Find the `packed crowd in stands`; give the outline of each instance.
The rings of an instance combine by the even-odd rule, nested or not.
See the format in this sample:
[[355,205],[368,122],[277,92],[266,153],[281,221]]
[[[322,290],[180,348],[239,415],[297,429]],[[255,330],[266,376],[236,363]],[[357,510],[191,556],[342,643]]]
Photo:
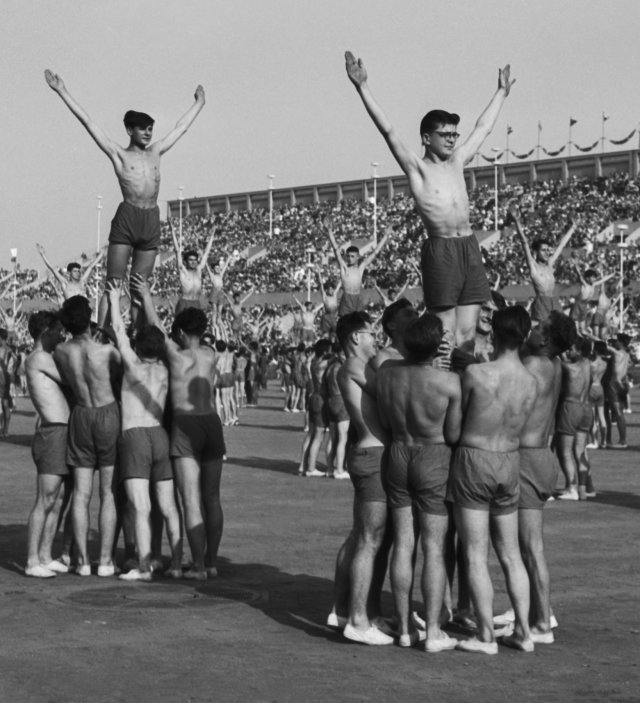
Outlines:
[[[325,223],[331,221],[340,244],[373,236],[373,205],[369,202],[344,200],[278,207],[273,212],[273,236],[269,237],[267,212],[261,209],[214,214],[208,217],[191,215],[183,219],[182,230],[185,244],[202,251],[213,228],[216,232],[210,263],[231,257],[232,261],[225,274],[225,290],[243,295],[253,289],[256,295],[246,303],[250,314],[258,314],[261,293],[291,292],[301,297],[307,293],[307,248],[314,247],[311,291],[318,292],[319,284],[315,270],[319,269],[324,281],[339,281],[338,268],[326,234]],[[614,242],[600,245],[595,237],[615,220],[640,221],[640,179],[631,179],[628,174],[618,174],[596,180],[572,177],[568,182],[550,181],[501,186],[498,200],[498,228],[502,231],[499,240],[483,250],[487,272],[491,281],[499,280],[500,288],[529,283],[529,273],[521,245],[508,221],[507,205],[515,200],[519,205],[528,240],[543,235],[557,242],[574,217],[579,219],[579,226],[566,251],[556,265],[556,281],[561,286],[577,283],[572,261],[576,257],[582,270],[593,268],[605,275],[619,270],[619,251]],[[410,287],[419,286],[419,279],[411,263],[419,260],[420,245],[425,234],[410,196],[398,195],[391,200],[379,200],[377,212],[378,237],[389,227],[394,230],[384,252],[369,269],[363,281],[365,288],[398,289],[408,282]],[[12,309],[15,286],[17,303],[24,300],[58,301],[58,296],[51,276],[33,269],[18,269],[14,279],[12,269],[0,269],[2,309]],[[163,320],[171,315],[171,301],[179,294],[179,283],[169,228],[165,222],[162,229],[162,241],[151,291],[163,301],[160,311]],[[492,232],[495,228],[495,205],[493,189],[483,186],[470,193],[471,225],[477,231]],[[640,250],[631,242],[625,254],[625,284],[634,281]],[[627,313],[629,325],[633,328],[638,322],[635,307],[640,300],[634,295]],[[248,262],[244,255],[250,247],[264,248],[264,253]],[[94,289],[103,275],[99,266],[89,280],[89,289]],[[265,316],[275,319],[278,309],[267,306]],[[84,253],[79,260],[83,267],[90,263],[90,258]],[[205,275],[204,291],[210,290],[210,280]]]

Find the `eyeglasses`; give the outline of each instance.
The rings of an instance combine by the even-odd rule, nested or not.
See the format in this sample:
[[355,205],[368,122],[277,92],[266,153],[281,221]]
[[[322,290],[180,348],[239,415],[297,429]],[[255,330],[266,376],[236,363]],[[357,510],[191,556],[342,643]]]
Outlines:
[[443,139],[448,139],[457,140],[460,136],[459,132],[439,131],[436,130],[435,133],[436,134]]

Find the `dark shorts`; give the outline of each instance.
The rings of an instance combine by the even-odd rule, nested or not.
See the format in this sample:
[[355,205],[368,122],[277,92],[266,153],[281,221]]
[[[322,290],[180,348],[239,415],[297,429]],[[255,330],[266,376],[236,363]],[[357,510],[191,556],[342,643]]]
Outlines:
[[342,316],[352,312],[363,311],[365,307],[361,294],[351,294],[343,292],[340,301],[337,315]]
[[192,308],[203,309],[203,307],[200,299],[188,299],[180,298],[177,303],[175,309],[175,315],[178,315],[182,311],[188,308]]
[[383,473],[385,472],[386,454],[384,447],[375,447],[359,448],[353,447],[349,453],[348,460],[348,470],[355,492],[355,499],[360,502],[387,502],[387,496],[383,486]]
[[610,404],[623,404],[626,402],[627,390],[619,381],[615,380],[607,383],[603,387],[606,401]]
[[555,297],[537,294],[534,300],[531,309],[531,320],[540,322],[546,320],[551,312],[551,311],[560,309]]
[[599,383],[595,383],[590,387],[589,394],[589,401],[597,407],[602,407],[604,404],[604,391],[602,385]]
[[314,342],[316,335],[314,329],[302,328],[302,342],[307,343]]
[[329,313],[325,312],[321,317],[320,325],[320,329],[323,335],[327,336],[333,334],[335,334],[338,316],[337,311]]
[[566,400],[560,403],[557,416],[556,431],[560,434],[575,436],[579,432],[588,432],[592,424],[592,411],[590,403],[581,403],[577,401],[570,400]]
[[35,433],[32,446],[32,457],[36,465],[38,474],[65,476],[69,475],[70,471],[67,462],[67,447],[68,425],[60,423],[41,425]]
[[170,457],[175,458],[193,458],[199,461],[221,459],[226,452],[221,422],[217,413],[213,412],[208,414],[194,415],[179,414],[174,416],[171,434]]
[[414,501],[420,512],[438,515],[447,515],[448,511],[445,499],[451,458],[451,449],[445,444],[424,445],[420,444],[409,445],[394,441],[391,446],[386,481],[389,498],[390,508],[403,508],[411,506]]
[[537,448],[521,448],[519,449],[520,459],[520,492],[519,509],[542,509],[546,501],[553,495],[560,469],[556,455],[547,447]]
[[432,237],[425,240],[422,246],[421,261],[424,301],[428,309],[437,309],[448,308],[464,305],[480,304],[489,298],[491,293],[483,263],[478,241],[475,234],[463,237]]
[[307,378],[305,373],[299,370],[295,370],[292,375],[295,386],[299,388],[305,389],[307,385]]
[[309,395],[308,404],[309,417],[310,423],[317,427],[328,427],[328,421],[324,397],[319,393],[314,392]]
[[595,312],[592,317],[591,322],[591,327],[604,327],[607,325],[605,316],[599,312]]
[[123,431],[118,441],[119,478],[123,480],[127,479],[140,478],[155,482],[173,479],[173,474],[169,454],[169,441],[167,433],[162,426],[133,428]]
[[67,462],[71,467],[96,468],[115,465],[117,453],[117,442],[120,432],[120,410],[117,402],[97,408],[74,407],[70,415],[67,454]]
[[211,291],[209,298],[209,303],[212,305],[225,305],[226,299],[224,293],[221,289],[215,289]]
[[130,246],[137,250],[146,251],[156,250],[160,244],[160,218],[158,206],[148,209],[140,208],[126,202],[121,202],[111,223],[111,228],[109,236],[109,244],[122,244]]
[[338,395],[330,396],[325,403],[327,412],[326,412],[329,422],[337,423],[340,422],[349,421],[349,416],[343,401],[342,397],[339,393]]
[[454,451],[447,491],[447,500],[460,507],[477,510],[488,510],[493,515],[503,515],[517,511],[519,500],[519,451],[497,452],[461,446]]
[[234,374],[230,372],[226,372],[221,374],[219,380],[219,388],[229,388],[234,387],[235,383]]
[[572,307],[571,312],[571,318],[577,321],[585,321],[587,316],[588,310],[588,301],[576,300]]

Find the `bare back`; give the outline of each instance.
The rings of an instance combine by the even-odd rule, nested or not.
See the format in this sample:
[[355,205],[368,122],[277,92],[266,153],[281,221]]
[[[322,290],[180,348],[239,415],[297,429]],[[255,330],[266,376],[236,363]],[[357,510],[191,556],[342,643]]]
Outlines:
[[422,364],[410,364],[406,362],[400,364],[386,365],[380,368],[376,376],[378,406],[380,414],[389,423],[393,440],[408,444],[421,443],[435,444],[446,443],[454,444],[458,439],[461,420],[461,398],[460,383],[457,375]]
[[590,362],[586,359],[581,359],[574,362],[566,362],[562,364],[562,401],[573,401],[582,403],[586,402],[591,382],[591,375]]
[[536,392],[533,407],[520,436],[520,446],[533,448],[540,447],[547,447],[549,438],[554,428],[555,415],[562,382],[562,366],[559,359],[552,359],[542,356],[530,356],[525,359],[523,363],[528,372],[533,376],[536,382]]
[[169,375],[166,367],[161,361],[149,362],[139,361],[125,369],[123,378],[121,395],[122,431],[139,427],[154,427],[162,424],[164,408],[168,391]]
[[362,448],[384,445],[386,437],[379,419],[376,400],[374,396],[363,389],[368,385],[375,387],[374,372],[358,358],[348,358],[339,370],[337,379],[346,409],[358,438],[357,447]]
[[115,398],[112,383],[120,367],[120,354],[113,346],[100,344],[91,339],[86,335],[76,337],[65,343],[58,345],[54,353],[54,358],[64,381],[69,385],[79,406],[90,408],[99,408],[115,402]]
[[498,360],[481,364],[473,364],[467,367],[462,381],[463,403],[463,423],[460,444],[489,451],[502,452],[515,451],[519,446],[520,436],[534,404],[536,391],[536,381],[517,358],[499,358]]
[[58,423],[67,424],[69,416],[69,406],[60,384],[61,379],[58,370],[50,353],[42,350],[35,350],[26,359],[26,366],[27,384],[30,398],[43,424]]
[[[212,380],[214,375],[215,357],[213,350],[209,347],[199,345],[199,347],[177,350],[172,349],[169,354],[171,400],[175,414],[186,414],[197,415],[210,413],[216,411],[213,403]],[[233,356],[229,355],[232,361]]]

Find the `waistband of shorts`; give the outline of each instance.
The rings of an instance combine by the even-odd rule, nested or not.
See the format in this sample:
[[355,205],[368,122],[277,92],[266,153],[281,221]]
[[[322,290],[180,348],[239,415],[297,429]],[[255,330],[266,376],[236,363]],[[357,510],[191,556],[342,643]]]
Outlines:
[[68,423],[58,422],[42,422],[40,425],[40,429],[45,429],[55,427],[68,427]]
[[159,210],[159,206],[157,204],[151,208],[143,208],[126,201],[122,201],[118,207],[122,207],[131,208],[139,212],[152,212],[156,210],[160,211]]
[[417,437],[418,438],[413,438],[411,442],[407,442],[399,440],[393,440],[393,444],[404,447],[410,447],[418,445],[424,447],[447,447],[446,442],[434,442],[430,441],[425,438]]
[[75,405],[72,410],[72,412],[76,410],[81,411],[100,411],[109,410],[113,408],[119,409],[118,401],[114,400],[114,401],[104,405],[96,407],[92,407],[79,405]]
[[517,449],[506,451],[502,451],[490,449],[486,449],[478,447],[474,447],[465,445],[458,445],[456,449],[473,451],[485,453],[495,455],[517,455],[519,451],[519,448]]
[[583,405],[587,402],[576,399],[565,399],[561,402],[566,403],[570,403],[579,405]]

